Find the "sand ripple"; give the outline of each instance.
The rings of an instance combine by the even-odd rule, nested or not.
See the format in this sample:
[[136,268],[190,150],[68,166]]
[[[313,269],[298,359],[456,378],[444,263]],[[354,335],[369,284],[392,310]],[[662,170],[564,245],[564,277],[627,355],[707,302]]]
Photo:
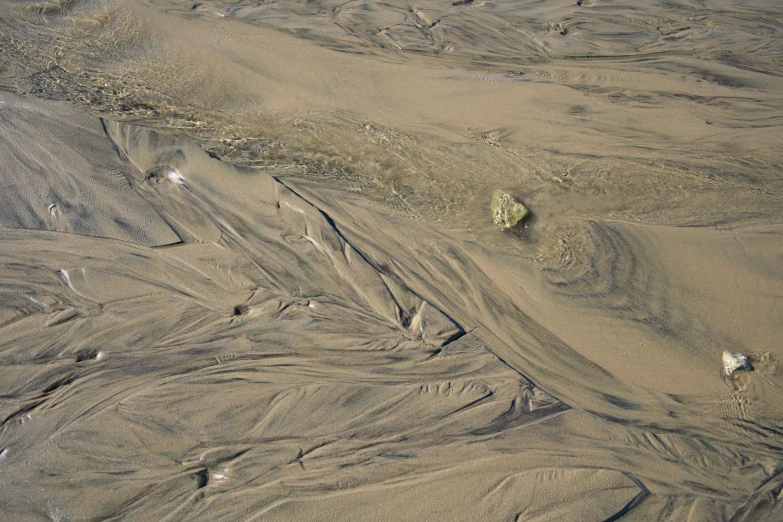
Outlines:
[[[0,30],[0,518],[12,520],[443,520],[780,520],[783,453],[779,330],[783,287],[781,154],[783,28],[779,6],[770,1],[636,4],[587,0],[571,3],[499,1],[351,2],[19,2],[3,0]],[[507,191],[532,210],[521,229],[502,233],[491,222],[488,205],[495,190]],[[753,370],[723,375],[722,352],[746,353]]]

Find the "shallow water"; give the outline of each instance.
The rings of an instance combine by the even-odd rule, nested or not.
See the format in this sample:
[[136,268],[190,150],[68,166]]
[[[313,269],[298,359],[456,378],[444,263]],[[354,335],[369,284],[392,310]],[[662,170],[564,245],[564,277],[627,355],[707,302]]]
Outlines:
[[[783,466],[781,343],[783,267],[783,12],[775,2],[534,2],[272,2],[82,1],[26,2],[0,0],[0,242],[0,493],[2,518],[17,520],[368,520],[778,520]],[[498,188],[519,197],[533,212],[522,228],[502,233],[491,221],[489,202]],[[725,350],[747,354],[754,370],[724,376],[720,357]]]

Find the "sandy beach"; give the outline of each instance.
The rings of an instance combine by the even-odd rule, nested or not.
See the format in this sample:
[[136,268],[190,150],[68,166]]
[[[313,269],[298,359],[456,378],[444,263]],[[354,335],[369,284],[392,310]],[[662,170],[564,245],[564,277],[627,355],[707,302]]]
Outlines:
[[[783,7],[773,0],[571,1],[312,1],[0,0],[0,521],[184,520],[269,521],[775,521],[783,519]],[[528,209],[521,221],[503,231],[493,220],[493,195],[499,191]],[[745,358],[729,375],[724,354]]]

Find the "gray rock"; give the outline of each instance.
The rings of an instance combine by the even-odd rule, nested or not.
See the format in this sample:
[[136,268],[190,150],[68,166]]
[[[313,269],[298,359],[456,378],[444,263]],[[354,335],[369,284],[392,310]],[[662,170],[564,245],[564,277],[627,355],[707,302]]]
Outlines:
[[743,354],[724,351],[722,355],[722,359],[726,375],[730,376],[737,370],[752,371],[747,356]]

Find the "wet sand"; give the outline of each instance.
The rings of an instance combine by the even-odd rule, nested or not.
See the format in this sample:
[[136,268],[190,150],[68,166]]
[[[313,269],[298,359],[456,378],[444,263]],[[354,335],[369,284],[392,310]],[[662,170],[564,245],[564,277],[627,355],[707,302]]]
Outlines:
[[[211,2],[143,1],[26,3],[0,0],[0,412],[0,520],[779,520],[783,515],[783,378],[778,367],[783,353],[783,9],[772,1],[580,2]],[[532,212],[523,226],[504,232],[491,222],[490,201],[498,188],[518,197]],[[724,374],[723,351],[747,354],[753,370]]]

